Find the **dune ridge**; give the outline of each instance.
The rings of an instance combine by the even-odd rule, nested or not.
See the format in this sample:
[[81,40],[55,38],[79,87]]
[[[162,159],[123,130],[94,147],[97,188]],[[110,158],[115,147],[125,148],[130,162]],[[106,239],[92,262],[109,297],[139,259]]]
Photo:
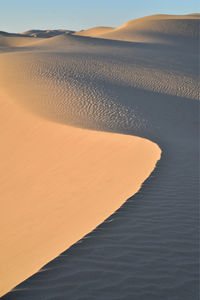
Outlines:
[[[112,98],[99,84],[95,74],[95,70],[89,70],[88,75],[94,77],[91,83],[87,77],[83,68],[91,68],[90,62],[83,61],[80,54],[77,58],[66,55],[66,47],[69,39],[67,35],[58,55],[54,56],[53,52],[45,40],[35,41],[30,38],[12,37],[16,40],[11,41],[11,49],[6,49],[10,44],[3,45],[4,50],[0,55],[1,123],[1,181],[1,207],[0,228],[6,228],[0,237],[1,253],[0,292],[2,296],[22,281],[36,272],[43,266],[92,230],[123,204],[123,202],[139,189],[142,183],[150,174],[160,158],[161,150],[156,144],[141,138],[123,135],[85,130],[60,124],[63,123],[93,129],[100,129],[100,124],[116,122],[123,112],[123,106],[117,105]],[[49,50],[43,48],[43,43]],[[19,47],[17,51],[13,46]]]
[[[196,202],[197,196],[196,169],[198,109],[198,41],[195,23],[183,30],[186,38],[177,40],[176,36],[180,30],[178,23],[168,16],[167,21],[172,22],[161,39],[157,39],[157,34],[140,34],[141,40],[130,42],[129,36],[123,37],[128,41],[121,41],[120,30],[116,40],[63,34],[48,39],[34,38],[34,44],[17,43],[18,37],[12,37],[17,46],[1,47],[0,62],[0,77],[2,124],[1,128],[3,144],[2,164],[5,169],[2,188],[3,197],[11,204],[13,198],[7,177],[16,182],[15,190],[24,193],[18,200],[25,209],[20,216],[24,223],[18,222],[15,207],[11,212],[5,203],[5,213],[2,219],[10,234],[2,236],[5,253],[16,250],[10,244],[14,238],[18,245],[17,262],[12,260],[15,255],[10,252],[10,264],[6,264],[3,274],[13,274],[12,282],[4,281],[3,294],[30,275],[99,224],[119,207],[123,202],[140,188],[142,183],[150,174],[163,151],[158,170],[159,175],[153,180],[154,174],[134,198],[140,199],[141,205],[121,207],[114,217],[119,214],[119,222],[105,225],[108,231],[94,232],[94,238],[81,240],[85,247],[76,246],[51,262],[39,272],[6,295],[2,299],[58,299],[62,298],[89,299],[117,299],[128,298],[169,299],[170,295],[181,297],[197,293],[196,250]],[[86,211],[86,218],[79,212],[79,226],[74,216],[78,213],[72,199],[76,199]],[[78,176],[82,193],[77,189],[66,190],[65,178],[76,185]],[[103,274],[98,262],[99,258],[110,277]],[[83,195],[93,195],[92,199],[87,196],[84,202],[77,200]],[[76,228],[76,235],[70,236],[71,227]],[[42,196],[42,202],[35,204],[35,199]],[[91,176],[85,177],[89,165]],[[64,201],[67,193],[71,196],[69,201]],[[74,173],[69,175],[67,163]],[[29,241],[27,246],[23,244],[24,237]],[[145,20],[140,32],[147,26]],[[136,168],[139,157],[143,160]],[[188,201],[190,189],[193,197]],[[156,31],[151,22],[151,32]],[[94,219],[90,225],[85,220]],[[29,227],[24,226],[28,217]],[[170,28],[174,28],[175,34],[171,34]],[[139,169],[143,175],[138,179]],[[12,220],[7,219],[8,210]],[[133,190],[133,181],[138,183]],[[27,267],[19,273],[21,266]],[[145,225],[147,217],[149,230]],[[132,279],[140,285],[133,285]],[[97,184],[102,177],[102,185]],[[92,184],[91,190],[85,188]],[[100,284],[96,286],[96,278]]]
[[120,135],[90,131],[52,123],[25,112],[13,103],[11,99],[1,94],[1,141],[3,145],[1,149],[1,187],[0,191],[1,199],[1,228],[5,228],[1,235],[1,257],[0,261],[1,269],[0,276],[1,296],[22,281],[37,271],[46,263],[55,257],[97,226],[119,207],[123,202],[140,188],[142,182],[148,177],[160,155],[160,148],[153,143],[143,139]]
[[[88,36],[95,37],[118,40],[130,41],[135,42],[153,42],[168,43],[181,42],[183,43],[185,38],[192,40],[192,38],[198,38],[199,30],[199,24],[200,14],[184,15],[166,15],[163,14],[159,15],[154,15],[141,18],[130,21],[117,28],[108,28],[103,32],[97,28],[93,28],[83,31],[74,33],[74,35]],[[175,38],[179,40],[175,41]]]

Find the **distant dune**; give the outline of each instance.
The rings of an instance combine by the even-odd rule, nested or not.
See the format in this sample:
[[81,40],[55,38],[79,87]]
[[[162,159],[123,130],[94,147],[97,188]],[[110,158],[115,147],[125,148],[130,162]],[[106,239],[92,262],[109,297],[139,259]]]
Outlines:
[[[40,272],[3,297],[10,300],[63,299],[94,299],[117,299],[122,296],[131,299],[168,300],[172,293],[182,299],[183,291],[187,298],[196,292],[196,234],[193,229],[196,210],[196,195],[198,187],[196,180],[198,105],[199,92],[198,63],[198,14],[180,16],[158,15],[131,21],[118,28],[99,27],[73,34],[64,30],[31,30],[18,35],[0,33],[0,92],[1,136],[0,159],[1,168],[0,203],[0,225],[3,229],[0,236],[0,296],[5,294],[94,229],[119,208],[129,198],[134,194],[142,195],[141,203],[118,211],[122,216],[120,222],[111,226],[114,233],[110,237],[103,229],[101,238],[95,239],[78,255],[60,265],[57,260],[44,272]],[[158,180],[145,183],[146,190],[140,189],[155,167],[160,157]],[[74,269],[70,270],[71,261]],[[137,287],[132,283],[138,281]],[[88,290],[92,291],[88,298]]]
[[[16,37],[20,37],[23,35],[19,33],[20,34],[16,33],[9,33],[4,31],[0,31],[0,36]],[[23,36],[29,36],[25,34],[24,34]]]
[[[36,42],[40,41],[43,39],[45,39],[60,35],[66,34],[66,35],[74,33],[74,31],[66,30],[30,30],[25,32],[17,34],[18,33],[9,33],[1,31],[0,32],[0,51],[2,50],[1,47],[21,47],[33,44]],[[7,51],[9,50],[8,48]]]
[[64,34],[69,34],[74,33],[74,31],[68,30],[28,30],[30,31],[26,31],[20,34],[22,34],[28,36],[44,38],[48,38],[58,35],[62,34],[66,33]]
[[[67,30],[30,30],[20,33],[10,33],[2,31],[0,31],[0,39],[2,39],[2,37],[18,37],[25,38],[23,37],[40,38],[50,38],[58,35],[65,34],[70,34],[75,33],[75,31]],[[0,45],[1,47],[2,45],[2,41]]]

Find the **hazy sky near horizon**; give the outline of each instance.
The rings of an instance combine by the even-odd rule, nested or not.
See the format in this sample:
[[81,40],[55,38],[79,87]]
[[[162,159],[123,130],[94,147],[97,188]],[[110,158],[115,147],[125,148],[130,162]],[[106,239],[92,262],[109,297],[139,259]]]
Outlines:
[[17,32],[21,32],[30,29],[65,29],[78,30],[85,29],[96,26],[108,26],[117,27],[130,20],[148,15],[163,13],[170,14],[185,14],[199,12],[200,6],[198,0],[165,0],[167,1],[159,0],[0,0],[0,31]]

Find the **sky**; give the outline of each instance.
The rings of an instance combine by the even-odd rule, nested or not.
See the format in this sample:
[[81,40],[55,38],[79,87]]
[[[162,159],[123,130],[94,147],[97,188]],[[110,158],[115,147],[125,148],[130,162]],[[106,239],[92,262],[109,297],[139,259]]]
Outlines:
[[164,13],[167,14],[181,14],[196,13],[200,11],[200,5],[198,0],[0,0],[0,31],[17,32],[22,32],[31,29],[65,29],[79,31],[77,30],[85,29],[96,26],[106,26],[117,27],[130,20],[148,15]]

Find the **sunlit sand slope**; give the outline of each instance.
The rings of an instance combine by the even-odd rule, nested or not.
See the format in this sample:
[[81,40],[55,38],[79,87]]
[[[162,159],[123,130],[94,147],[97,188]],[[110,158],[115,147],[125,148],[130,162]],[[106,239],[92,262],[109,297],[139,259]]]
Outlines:
[[8,36],[0,35],[0,49],[1,53],[4,49],[5,52],[5,47],[21,47],[26,46],[32,44],[37,41],[37,40],[31,37],[26,37],[19,35],[21,36]]
[[124,201],[138,190],[141,184],[151,172],[160,156],[160,149],[152,142],[136,137],[91,131],[55,124],[33,116],[22,110],[9,99],[1,95],[1,148],[0,152],[1,170],[0,206],[1,204],[0,221],[1,234],[0,241],[1,246],[0,264],[1,268],[0,277],[1,295],[39,269],[47,262],[63,251],[93,229],[119,207]]
[[176,43],[180,41],[183,42],[186,38],[190,40],[193,38],[198,37],[199,24],[198,21],[200,17],[200,14],[193,14],[189,15],[155,15],[141,18],[130,21],[121,26],[117,28],[108,28],[103,32],[99,31],[99,27],[90,29],[75,33],[77,35],[96,37],[106,38],[110,39],[119,40],[139,42],[153,42],[170,43],[174,42]]
[[97,26],[98,27],[94,27],[89,29],[79,31],[75,33],[74,34],[74,35],[87,36],[97,37],[107,33],[111,32],[116,28],[111,27]]

